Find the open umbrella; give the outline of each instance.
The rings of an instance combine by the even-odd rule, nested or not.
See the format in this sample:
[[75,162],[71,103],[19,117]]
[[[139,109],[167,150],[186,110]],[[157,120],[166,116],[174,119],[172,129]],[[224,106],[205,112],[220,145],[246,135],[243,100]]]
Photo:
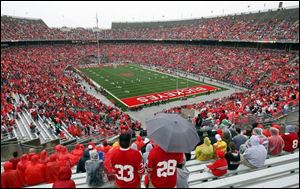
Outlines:
[[146,125],[148,136],[151,139],[163,149],[167,152],[177,152],[190,153],[199,142],[200,140],[194,125],[187,120],[176,114],[169,114],[161,113],[156,115],[153,119],[146,121]]

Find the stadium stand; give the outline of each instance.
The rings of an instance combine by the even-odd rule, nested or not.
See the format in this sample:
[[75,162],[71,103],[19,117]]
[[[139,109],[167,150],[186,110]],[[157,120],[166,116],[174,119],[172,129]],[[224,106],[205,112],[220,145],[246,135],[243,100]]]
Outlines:
[[[271,10],[245,14],[221,16],[210,18],[202,18],[198,19],[177,21],[157,22],[125,23],[112,23],[112,29],[100,31],[98,34],[100,39],[205,39],[228,40],[261,41],[299,41],[299,8],[288,8],[290,9]],[[50,40],[59,39],[96,39],[97,34],[92,29],[76,28],[67,29],[49,28],[41,19],[35,19],[19,18],[7,16],[1,16],[1,41],[8,40],[42,40],[46,39]]]
[[[115,140],[120,132],[119,126],[125,124],[136,130],[141,124],[119,109],[107,105],[87,92],[78,82],[82,79],[64,69],[68,66],[77,66],[81,60],[88,56],[95,56],[98,48],[94,45],[64,45],[56,46],[46,45],[44,46],[32,46],[12,47],[1,49],[1,142],[15,138],[20,142],[24,142],[39,139],[42,144],[59,139],[61,143],[75,140],[79,143],[81,139],[91,138]],[[224,98],[171,108],[163,111],[170,113],[181,113],[181,109],[195,109],[213,126],[219,126],[222,112],[225,111],[229,121],[237,126],[249,126],[251,122],[272,124],[276,120],[291,113],[299,111],[299,51],[267,50],[248,48],[238,48],[209,46],[150,44],[100,44],[99,52],[109,62],[127,61],[138,62],[143,65],[149,66],[167,73],[174,73],[178,70],[240,86],[249,89]],[[112,30],[98,32],[100,39],[200,39],[264,41],[299,42],[299,8],[255,13],[189,20],[161,22],[129,23],[113,23]],[[225,176],[216,177],[209,173],[204,171],[206,164],[213,161],[202,161],[195,160],[195,152],[192,152],[192,160],[187,161],[186,167],[191,173],[188,183],[191,188],[214,187],[264,187],[268,186],[285,187],[299,187],[299,150],[292,153],[283,152],[277,156],[269,156],[262,168],[251,169],[241,164],[236,171],[229,171]],[[33,19],[1,16],[1,41],[20,40],[66,40],[70,39],[95,40],[97,33],[91,29],[77,28],[50,28],[40,19]],[[75,173],[76,165],[72,170],[72,178],[78,188],[87,187],[86,180],[86,173]],[[45,188],[52,187],[52,183],[33,186],[27,188]],[[114,187],[113,182],[107,182],[103,187]],[[1,163],[1,173],[3,170],[3,163]]]

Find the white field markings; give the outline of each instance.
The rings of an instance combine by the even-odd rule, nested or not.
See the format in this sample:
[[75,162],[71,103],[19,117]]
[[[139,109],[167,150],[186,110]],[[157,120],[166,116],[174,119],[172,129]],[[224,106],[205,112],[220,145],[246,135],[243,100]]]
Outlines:
[[[201,85],[199,84],[202,84],[196,81],[185,78],[184,78],[177,76],[167,73],[162,72],[155,70],[153,70],[149,68],[141,66],[142,68],[143,69],[150,70],[150,71],[165,75],[170,76],[172,77],[170,78],[177,78],[178,77],[180,79],[188,80],[188,81],[193,83]],[[208,83],[207,85],[209,85]]]
[[[124,105],[124,106],[128,107],[128,105],[126,104],[116,96],[109,91],[104,88],[104,87],[100,85],[96,82],[90,78],[88,78],[95,86],[100,88],[101,87],[102,88],[109,94]],[[85,75],[85,74],[81,72],[81,71],[76,68],[73,69],[75,69],[80,73],[84,75]]]
[[[144,91],[148,91],[148,95],[149,94],[153,92],[153,91],[149,89],[142,85],[139,85],[140,88],[144,88],[146,90]],[[118,75],[115,75],[122,80],[124,80],[128,82],[130,82],[130,79],[126,78],[127,77],[122,77]],[[110,74],[112,73],[106,70],[104,68],[103,71],[109,74]],[[143,68],[138,68],[134,67],[134,69],[140,70]],[[120,101],[122,101],[118,98],[115,98]],[[134,83],[133,80],[132,81],[131,79],[132,83]],[[118,87],[123,88],[121,86]],[[115,97],[115,95],[112,96]],[[111,94],[113,93],[108,93]],[[124,104],[123,101],[122,103]],[[107,89],[106,91],[108,91]],[[147,94],[146,92],[145,93]]]

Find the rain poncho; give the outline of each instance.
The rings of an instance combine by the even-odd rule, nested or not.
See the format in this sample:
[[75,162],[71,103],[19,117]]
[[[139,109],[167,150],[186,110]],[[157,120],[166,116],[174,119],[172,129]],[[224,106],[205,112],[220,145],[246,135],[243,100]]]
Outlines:
[[21,179],[20,176],[16,170],[13,170],[13,164],[11,162],[7,162],[3,164],[4,170],[4,171],[1,175],[1,188],[19,188],[23,187],[23,184]]
[[97,187],[101,186],[103,183],[103,178],[104,172],[103,161],[101,160],[99,160],[98,153],[95,151],[91,151],[90,156],[91,159],[86,161],[85,164],[86,173],[87,173],[86,181],[88,185],[88,186]]
[[215,152],[218,150],[220,150],[224,152],[225,154],[226,152],[227,145],[226,142],[222,141],[223,140],[218,140],[213,146]]
[[283,149],[285,144],[284,141],[280,135],[279,137],[279,130],[275,128],[270,128],[270,131],[272,136],[268,138],[269,144],[269,149],[268,153],[272,155],[277,155],[281,153]]
[[71,177],[72,173],[70,168],[68,167],[64,167],[60,168],[58,176],[58,180],[53,184],[52,188],[76,188],[75,182],[72,179],[71,181]]
[[245,159],[251,164],[256,167],[260,167],[263,166],[267,157],[267,151],[263,145],[261,144],[258,136],[253,135],[252,137],[251,135],[250,141],[251,147],[247,148],[244,153],[243,155],[244,159]]
[[21,178],[23,183],[25,183],[25,171],[27,167],[30,162],[29,160],[28,162],[28,156],[27,154],[23,154],[21,157],[21,160],[18,162],[17,167],[18,174],[20,175],[20,179]]
[[48,163],[46,165],[45,178],[47,183],[54,183],[58,178],[58,172],[60,167],[58,161],[57,163],[57,158],[56,154],[52,154],[49,159]]
[[44,174],[44,169],[43,165],[38,162],[39,159],[37,155],[33,155],[31,159],[31,161],[27,167],[25,171],[25,180],[26,182],[29,186],[34,185],[40,184],[44,182],[45,181]]
[[71,153],[74,157],[75,155],[76,161],[77,162],[83,154],[84,151],[81,149],[80,144],[76,144],[75,149],[72,150]]
[[216,154],[218,158],[214,163],[207,165],[207,168],[209,168],[214,176],[222,176],[226,174],[227,172],[228,167],[227,162],[227,160],[225,158],[225,153],[223,151],[219,150],[218,151],[217,149]]
[[205,137],[204,140],[204,144],[201,145],[197,147],[195,151],[196,159],[201,161],[205,161],[213,158],[214,154],[213,145],[212,147],[211,142],[209,138],[207,137]]

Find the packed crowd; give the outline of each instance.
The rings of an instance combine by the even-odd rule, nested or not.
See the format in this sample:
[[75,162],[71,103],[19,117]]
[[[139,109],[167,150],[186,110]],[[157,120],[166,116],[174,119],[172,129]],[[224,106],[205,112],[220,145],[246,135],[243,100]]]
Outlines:
[[[127,127],[122,127],[119,139],[111,147],[105,139],[100,146],[96,146],[94,142],[89,142],[86,148],[81,144],[76,144],[75,148],[70,152],[65,146],[57,145],[53,154],[49,155],[46,149],[37,154],[34,149],[30,149],[28,154],[24,154],[19,158],[17,152],[13,153],[13,157],[9,161],[4,163],[4,171],[1,175],[1,187],[6,188],[30,186],[45,183],[53,183],[52,188],[76,188],[75,182],[71,178],[72,173],[71,169],[76,165],[76,173],[86,173],[86,182],[89,187],[100,187],[108,181],[114,181],[115,187],[136,188],[140,188],[142,175],[145,175],[144,184],[147,188],[159,188],[174,187],[187,188],[188,184],[189,170],[185,167],[185,163],[191,159],[191,153],[172,153],[164,151],[160,146],[147,138],[143,140],[141,136],[137,136],[135,141],[132,141],[132,131]],[[273,124],[268,131],[262,124],[253,124],[251,129],[244,131],[236,127],[225,118],[218,126],[204,132],[198,129],[198,133],[200,141],[195,148],[195,159],[202,161],[211,161],[204,170],[217,177],[226,175],[228,170],[236,170],[242,164],[253,169],[260,168],[264,165],[268,155],[275,156],[280,154],[284,151],[292,154],[298,147],[299,138],[295,126],[290,125],[285,128],[277,124]],[[168,162],[167,170],[161,167],[162,162]]]
[[[25,108],[30,111],[35,120],[38,114],[43,118],[50,118],[55,124],[57,128],[60,128],[63,122],[67,125],[70,133],[74,136],[81,136],[89,133],[91,129],[101,137],[108,137],[118,134],[118,126],[125,125],[132,127],[139,127],[140,123],[131,119],[128,115],[124,113],[120,110],[106,105],[94,97],[86,93],[84,88],[79,85],[80,79],[76,78],[74,74],[64,71],[68,64],[75,65],[79,56],[84,56],[84,52],[80,50],[81,46],[65,46],[61,47],[35,47],[6,49],[1,52],[1,66],[2,70],[1,75],[1,126],[11,128],[16,123],[7,116],[9,112],[16,120],[15,114]],[[20,104],[15,104],[14,94],[19,94],[24,95],[28,105],[23,100]],[[95,48],[90,46],[90,49]]]
[[[257,88],[259,83],[265,83],[265,85],[269,83],[288,84],[296,84],[299,78],[299,68],[298,64],[299,60],[293,64],[289,64],[289,61],[298,56],[298,52],[291,52],[268,50],[260,50],[248,48],[205,47],[197,46],[149,44],[138,44],[128,45],[124,44],[114,45],[108,44],[106,45],[100,45],[100,52],[107,55],[110,61],[122,61],[127,60],[140,63],[149,66],[160,66],[164,70],[176,71],[179,70],[208,77],[226,82],[248,88]],[[287,73],[285,74],[277,74],[279,73]]]
[[[204,108],[212,109],[208,112],[215,114],[215,109],[224,109],[232,116],[250,113],[259,114],[272,114],[286,110],[288,106],[296,106],[299,100],[298,86],[299,72],[298,60],[293,63],[288,63],[298,55],[296,52],[287,52],[270,50],[240,49],[221,47],[208,47],[173,45],[150,45],[136,44],[132,45],[120,44],[116,45],[106,44],[100,46],[99,52],[107,57],[111,62],[128,60],[151,66],[159,66],[166,71],[173,71],[180,70],[209,77],[255,90],[239,94],[234,94],[223,99],[216,99],[210,102],[205,102],[185,107],[200,110]],[[11,133],[16,122],[8,117],[7,112],[17,119],[16,114],[26,107],[35,118],[38,114],[42,117],[47,117],[53,120],[57,128],[61,127],[62,121],[67,124],[69,132],[74,136],[81,136],[82,132],[89,133],[98,132],[105,136],[111,136],[118,133],[116,125],[126,124],[140,129],[140,123],[131,120],[128,115],[123,113],[119,110],[105,105],[83,91],[85,90],[77,84],[79,80],[72,72],[64,71],[67,65],[76,65],[78,60],[85,56],[94,55],[97,47],[88,45],[83,48],[79,46],[48,47],[34,47],[7,49],[2,51],[1,62],[2,69],[1,76],[1,107],[2,131]],[[28,106],[24,101],[15,106],[14,94],[23,94],[28,102]],[[273,84],[291,85],[291,87],[273,87]],[[176,111],[181,108],[174,108],[168,112]]]
[[163,26],[163,21],[161,24],[157,23],[156,27],[151,27],[143,26],[143,23],[138,24],[134,23],[140,27],[130,27],[130,24],[123,23],[124,27],[113,27],[112,29],[100,31],[97,35],[92,29],[76,28],[64,30],[60,28],[50,28],[41,20],[33,20],[24,18],[17,18],[5,16],[1,16],[1,40],[20,40],[47,39],[51,40],[56,39],[76,39],[95,40],[97,36],[104,39],[207,39],[230,40],[263,41],[299,41],[298,35],[299,33],[299,17],[295,16],[299,14],[299,9],[293,9],[289,10],[285,10],[254,14],[239,15],[235,15],[220,17],[196,19],[192,22],[185,23],[184,21],[179,21],[176,23]]
[[187,105],[179,107],[175,107],[164,111],[170,113],[180,113],[183,108],[196,110],[201,113],[197,116],[201,119],[201,124],[198,126],[202,126],[218,124],[224,119],[224,117],[228,116],[229,121],[239,125],[243,125],[248,123],[251,117],[257,118],[262,117],[266,118],[278,117],[286,114],[297,106],[299,106],[299,86],[298,85],[279,88],[281,87],[267,86],[261,86],[261,88],[253,91],[242,92],[240,93],[235,93],[227,97],[221,98],[217,98],[210,101],[206,101],[190,105]]

